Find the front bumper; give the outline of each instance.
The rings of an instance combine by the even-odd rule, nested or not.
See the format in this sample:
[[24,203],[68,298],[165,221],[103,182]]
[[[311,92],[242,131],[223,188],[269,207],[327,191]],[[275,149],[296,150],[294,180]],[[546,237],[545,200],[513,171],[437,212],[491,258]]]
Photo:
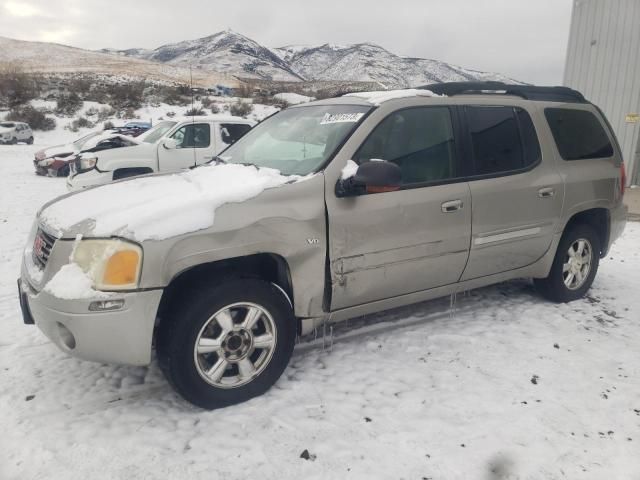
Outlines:
[[101,172],[95,169],[86,172],[68,176],[66,181],[67,189],[70,191],[75,191],[94,186],[111,183],[113,179],[113,172]]
[[90,311],[89,306],[93,301],[105,299],[82,299],[66,300],[57,298],[44,291],[37,292],[28,282],[23,272],[19,285],[24,319],[26,324],[30,318],[50,340],[63,351],[73,356],[91,361],[132,365],[145,365],[150,364],[153,332],[157,312],[163,290],[138,291],[114,294],[109,300],[124,299],[124,305],[119,310],[96,312]]

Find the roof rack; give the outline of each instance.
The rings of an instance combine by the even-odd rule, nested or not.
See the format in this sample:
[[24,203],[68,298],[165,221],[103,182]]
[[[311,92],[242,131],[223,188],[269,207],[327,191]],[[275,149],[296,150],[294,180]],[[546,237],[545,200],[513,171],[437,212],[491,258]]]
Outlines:
[[496,81],[477,82],[473,81],[468,82],[448,82],[421,86],[415,88],[429,90],[437,94],[451,96],[463,94],[495,94],[514,95],[525,99],[532,100],[573,103],[589,103],[581,93],[568,87],[560,86],[540,86],[509,84]]

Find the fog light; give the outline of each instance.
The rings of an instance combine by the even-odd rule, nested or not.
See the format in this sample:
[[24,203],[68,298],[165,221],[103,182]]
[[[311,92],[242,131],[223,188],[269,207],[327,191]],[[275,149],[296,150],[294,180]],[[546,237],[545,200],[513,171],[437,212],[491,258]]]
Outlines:
[[118,310],[123,307],[125,302],[124,299],[120,299],[116,300],[96,301],[90,303],[89,307],[89,311],[109,311]]
[[76,342],[75,338],[69,329],[61,323],[57,323],[59,337],[62,342],[69,350],[73,350],[76,346]]

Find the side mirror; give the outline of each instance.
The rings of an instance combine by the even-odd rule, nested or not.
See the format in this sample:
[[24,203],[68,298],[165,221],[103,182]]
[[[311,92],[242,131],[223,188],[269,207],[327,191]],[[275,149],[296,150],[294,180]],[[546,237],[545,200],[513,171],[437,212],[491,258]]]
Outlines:
[[164,140],[163,143],[164,148],[169,150],[178,148],[177,147],[177,142],[175,139],[171,138],[168,138]]
[[402,182],[401,168],[394,163],[382,160],[371,160],[360,165],[353,177],[339,180],[336,186],[336,195],[339,197],[358,195],[366,193],[379,193],[399,190]]

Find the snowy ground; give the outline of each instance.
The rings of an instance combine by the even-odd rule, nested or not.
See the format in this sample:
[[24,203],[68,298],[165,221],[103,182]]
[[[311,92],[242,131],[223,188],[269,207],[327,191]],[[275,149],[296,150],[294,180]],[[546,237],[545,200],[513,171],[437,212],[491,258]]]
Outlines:
[[[632,222],[604,262],[588,299],[565,305],[549,304],[536,295],[528,281],[509,282],[460,297],[455,315],[450,318],[447,299],[427,303],[337,328],[332,348],[324,351],[320,342],[299,345],[290,366],[272,391],[245,404],[211,412],[200,411],[180,399],[166,383],[154,362],[148,369],[95,364],[70,358],[51,345],[35,327],[22,325],[16,293],[20,254],[35,212],[43,202],[64,192],[64,179],[35,177],[31,161],[35,150],[77,136],[62,130],[36,136],[36,145],[0,146],[0,480],[22,479],[96,480],[178,478],[227,480],[252,478],[305,479],[640,479],[640,368],[637,355],[640,350],[640,224]],[[300,458],[306,448],[311,458]]]

